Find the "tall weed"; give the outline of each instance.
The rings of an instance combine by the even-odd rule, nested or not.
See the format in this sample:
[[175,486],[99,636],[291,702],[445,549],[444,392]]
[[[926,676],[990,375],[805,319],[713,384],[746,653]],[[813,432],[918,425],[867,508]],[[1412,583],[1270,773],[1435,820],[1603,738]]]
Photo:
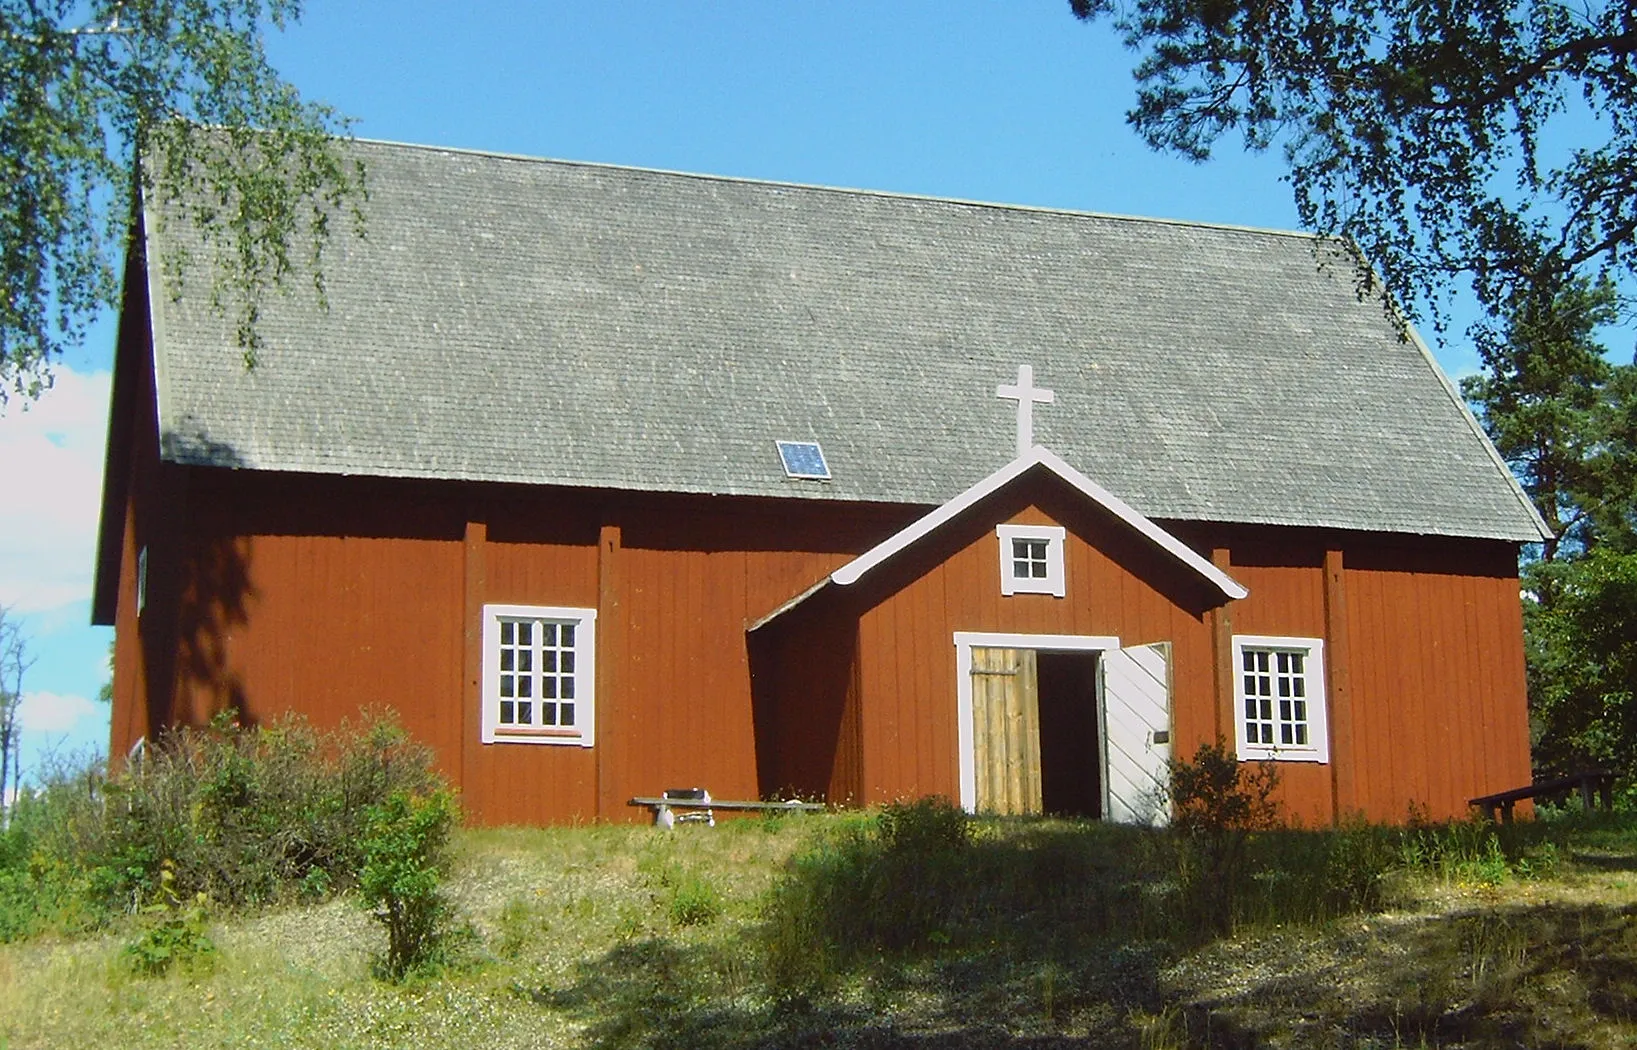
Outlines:
[[768,969],[772,986],[783,995],[804,994],[844,962],[881,951],[896,953],[947,945],[968,879],[971,827],[966,813],[945,798],[933,797],[886,805],[873,819],[846,823],[795,857],[769,897],[765,926],[768,933]]

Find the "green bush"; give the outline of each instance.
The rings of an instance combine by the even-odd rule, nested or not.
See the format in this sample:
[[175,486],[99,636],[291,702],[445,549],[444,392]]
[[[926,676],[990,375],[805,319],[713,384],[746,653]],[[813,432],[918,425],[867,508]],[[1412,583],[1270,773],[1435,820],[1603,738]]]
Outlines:
[[1400,863],[1405,869],[1424,875],[1433,875],[1446,881],[1496,885],[1506,880],[1511,869],[1496,826],[1487,819],[1476,817],[1468,820],[1436,824],[1413,821],[1403,832],[1400,843]]
[[387,929],[389,943],[379,971],[389,979],[398,980],[413,972],[429,969],[441,962],[448,907],[439,890],[447,840],[459,814],[452,794],[444,788],[420,796],[396,790],[382,803],[368,808],[362,843],[363,861],[358,877],[360,900]]
[[319,732],[297,717],[260,728],[246,728],[226,714],[204,729],[181,729],[168,734],[117,775],[105,777],[99,765],[53,775],[19,799],[0,838],[0,941],[46,929],[79,930],[166,900],[167,892],[188,900],[201,893],[226,907],[297,897],[312,900],[353,885],[359,868],[366,810],[397,791],[424,793],[440,786],[428,749],[412,741],[390,715],[375,715],[332,732]]
[[679,926],[697,926],[710,924],[721,915],[723,908],[722,898],[712,883],[697,873],[690,872],[683,875],[672,889],[667,909],[671,922]]
[[1254,873],[1247,861],[1246,845],[1251,833],[1275,828],[1280,818],[1273,796],[1279,782],[1276,766],[1270,762],[1242,763],[1222,740],[1200,746],[1191,760],[1175,759],[1169,763],[1173,831],[1177,837],[1178,873],[1184,901],[1193,913],[1187,918],[1203,932],[1222,933],[1232,929],[1239,903]]
[[208,729],[176,731],[109,785],[103,863],[110,871],[116,888],[139,898],[153,894],[159,865],[170,860],[180,893],[205,892],[226,904],[264,903],[286,891],[349,883],[360,862],[359,845],[365,811],[395,791],[426,791],[437,784],[428,750],[412,741],[389,715],[324,735],[297,718],[287,718],[262,729],[246,729],[230,718],[218,718]]
[[663,906],[672,924],[678,926],[700,926],[709,924],[720,916],[724,908],[723,899],[713,883],[698,871],[684,866],[676,860],[673,837],[665,836],[644,852],[636,867],[652,885],[656,902]]
[[47,929],[76,932],[98,925],[104,914],[98,880],[106,878],[82,862],[82,854],[76,847],[78,833],[101,819],[103,772],[100,761],[93,761],[74,771],[54,769],[40,786],[22,791],[10,809],[6,828],[0,831],[0,944]]

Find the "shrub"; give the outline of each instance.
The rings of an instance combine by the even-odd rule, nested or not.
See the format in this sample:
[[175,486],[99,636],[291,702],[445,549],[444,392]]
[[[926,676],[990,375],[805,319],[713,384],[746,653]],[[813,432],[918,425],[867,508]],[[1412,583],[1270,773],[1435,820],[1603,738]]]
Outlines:
[[309,892],[325,878],[308,874],[317,868],[332,883],[350,881],[361,859],[358,850],[365,810],[395,790],[425,791],[436,785],[428,750],[412,742],[390,715],[370,717],[361,727],[345,726],[335,733],[321,734],[299,718],[286,718],[262,729],[245,728],[229,716],[218,717],[207,730],[177,730],[109,785],[104,862],[122,890],[151,895],[160,862],[171,860],[180,893],[206,892],[228,904],[262,903],[299,884]]
[[1246,844],[1251,832],[1271,829],[1278,824],[1278,812],[1273,796],[1278,784],[1278,771],[1272,762],[1242,763],[1223,741],[1200,745],[1192,760],[1175,759],[1169,764],[1172,826],[1178,840],[1178,871],[1184,899],[1194,914],[1190,918],[1211,933],[1227,932],[1235,921],[1235,909],[1252,873],[1247,862]]
[[288,897],[317,898],[353,885],[360,864],[365,810],[397,791],[425,793],[439,786],[428,749],[412,741],[390,715],[373,715],[332,732],[320,732],[293,716],[261,728],[244,727],[228,714],[203,729],[176,729],[118,774],[106,778],[99,764],[51,774],[39,788],[22,794],[0,839],[0,941],[48,928],[71,930],[95,925],[116,915],[134,913],[171,893],[188,900],[200,893],[230,908]]
[[368,807],[362,843],[363,863],[358,876],[360,900],[388,930],[388,948],[379,970],[389,979],[398,980],[412,972],[433,967],[439,962],[448,909],[439,889],[446,842],[459,813],[452,794],[444,788],[420,796],[394,790],[382,804]]
[[0,943],[27,936],[47,927],[74,933],[98,924],[102,912],[96,903],[99,873],[81,863],[82,855],[73,845],[89,823],[101,820],[103,771],[100,761],[92,760],[75,770],[54,766],[40,786],[22,791],[9,810],[7,827],[0,831]]
[[709,924],[721,915],[724,907],[723,899],[712,882],[698,871],[686,868],[676,860],[671,846],[674,840],[668,836],[661,840],[664,846],[646,851],[636,866],[656,890],[655,900],[662,904],[672,924],[678,926],[696,926]]

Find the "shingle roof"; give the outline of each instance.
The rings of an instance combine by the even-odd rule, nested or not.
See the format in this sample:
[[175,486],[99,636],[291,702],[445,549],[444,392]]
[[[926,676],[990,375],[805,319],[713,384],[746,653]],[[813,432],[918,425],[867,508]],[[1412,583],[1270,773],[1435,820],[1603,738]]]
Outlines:
[[[194,272],[174,292],[157,268],[190,231],[147,217],[161,425],[168,459],[271,470],[460,479],[701,493],[940,504],[1015,457],[1015,403],[994,396],[1025,362],[1057,399],[1035,410],[1035,439],[1148,516],[1534,540],[1542,527],[1419,340],[1403,341],[1376,299],[1355,295],[1355,270],[1342,252],[1306,235],[750,181],[357,141],[370,181],[366,238],[336,234],[326,263],[327,313],[306,292],[274,297],[262,309],[260,365],[246,372],[229,321],[208,306],[209,277]],[[786,479],[774,440],[819,440],[835,478],[827,483]]]

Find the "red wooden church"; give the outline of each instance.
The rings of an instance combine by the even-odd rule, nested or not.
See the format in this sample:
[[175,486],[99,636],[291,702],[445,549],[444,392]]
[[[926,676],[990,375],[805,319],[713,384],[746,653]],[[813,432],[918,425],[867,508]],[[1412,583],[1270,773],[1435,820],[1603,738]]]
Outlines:
[[433,747],[476,819],[489,823],[641,818],[627,798],[697,784],[723,799],[803,794],[853,804],[940,792],[975,810],[1157,820],[1166,759],[1220,736],[1244,758],[1279,761],[1286,807],[1305,822],[1462,813],[1467,798],[1529,781],[1517,554],[1546,530],[1424,347],[1363,295],[1345,252],[1307,235],[728,179],[360,142],[371,187],[365,238],[336,238],[327,264],[328,308],[296,293],[265,305],[259,365],[245,370],[230,321],[213,310],[196,233],[149,202],[129,259],[115,380],[94,618],[117,626],[112,753],[230,706],[254,721],[297,710],[324,724],[384,704]]

